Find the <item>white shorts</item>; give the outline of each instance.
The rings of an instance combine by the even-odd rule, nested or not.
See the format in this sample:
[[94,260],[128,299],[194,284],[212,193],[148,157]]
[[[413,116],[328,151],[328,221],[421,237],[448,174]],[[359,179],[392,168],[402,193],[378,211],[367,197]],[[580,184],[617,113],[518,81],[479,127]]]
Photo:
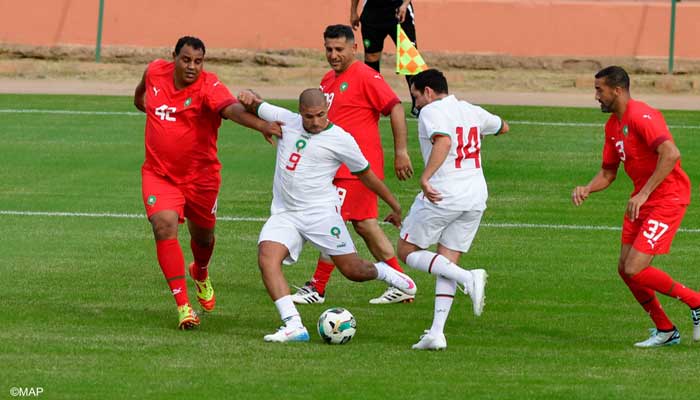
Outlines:
[[402,239],[419,247],[425,249],[434,244],[439,243],[448,249],[465,253],[469,250],[477,231],[484,211],[480,210],[461,211],[442,209],[426,201],[416,199],[403,223],[400,234]]
[[329,256],[350,254],[356,252],[351,236],[344,222],[334,207],[310,211],[286,212],[273,215],[267,220],[262,229],[259,236],[258,244],[264,241],[271,241],[283,244],[289,251],[289,256],[284,260],[284,264],[294,264],[298,259],[304,244],[307,240],[321,252]]

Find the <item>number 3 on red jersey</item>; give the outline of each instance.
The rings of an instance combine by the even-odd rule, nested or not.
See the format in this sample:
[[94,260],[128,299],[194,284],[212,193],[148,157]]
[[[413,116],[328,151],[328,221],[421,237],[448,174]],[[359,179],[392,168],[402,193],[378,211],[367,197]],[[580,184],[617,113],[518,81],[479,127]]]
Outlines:
[[462,160],[467,159],[474,159],[475,168],[480,168],[480,142],[477,128],[473,127],[469,128],[466,143],[464,139],[464,127],[456,127],[456,133],[458,141],[457,148],[457,157],[455,160],[455,168],[462,168]]

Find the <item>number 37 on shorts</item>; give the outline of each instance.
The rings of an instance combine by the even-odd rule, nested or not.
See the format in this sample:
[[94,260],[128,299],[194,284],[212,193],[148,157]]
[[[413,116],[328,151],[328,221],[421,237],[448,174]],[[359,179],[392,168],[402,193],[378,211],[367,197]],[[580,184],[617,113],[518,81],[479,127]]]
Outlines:
[[677,207],[666,207],[652,208],[643,214],[634,222],[626,218],[623,225],[622,242],[627,244],[631,243],[635,249],[647,254],[665,254],[670,250],[671,244],[676,233],[679,228],[686,210],[686,206],[679,206]]

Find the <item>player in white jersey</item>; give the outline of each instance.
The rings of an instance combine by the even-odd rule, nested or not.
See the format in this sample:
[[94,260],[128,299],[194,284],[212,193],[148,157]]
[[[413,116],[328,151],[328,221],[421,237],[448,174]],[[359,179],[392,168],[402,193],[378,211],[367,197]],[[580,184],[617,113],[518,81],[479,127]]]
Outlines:
[[264,341],[272,342],[309,341],[309,335],[292,300],[289,288],[281,269],[282,263],[291,264],[297,260],[303,245],[307,241],[330,257],[344,276],[354,281],[382,280],[413,296],[416,291],[415,283],[406,275],[395,270],[383,262],[373,264],[357,256],[352,239],[339,212],[340,206],[336,187],[331,182],[343,162],[369,188],[385,201],[393,210],[385,220],[399,227],[401,223],[401,209],[398,202],[385,185],[371,170],[353,137],[327,119],[328,108],[324,94],[318,89],[306,89],[299,97],[299,114],[266,103],[250,90],[239,94],[239,100],[251,113],[254,109],[262,120],[282,123],[282,138],[278,140],[271,211],[271,216],[262,228],[258,242],[258,262],[267,291],[274,302],[284,324],[277,332],[265,336]]
[[[483,312],[487,272],[482,269],[466,270],[458,266],[460,256],[469,250],[486,207],[487,189],[481,166],[480,150],[482,136],[504,133],[509,130],[508,124],[499,117],[448,94],[447,80],[439,70],[432,69],[421,72],[412,79],[411,90],[416,99],[416,105],[419,109],[419,140],[425,168],[420,178],[421,192],[417,195],[401,230],[397,251],[400,259],[410,266],[427,272],[436,276],[434,319],[431,327],[412,348],[422,350],[438,350],[446,348],[444,328],[458,286],[472,298],[474,314],[478,316]],[[430,246],[437,243],[437,253],[425,250]]]

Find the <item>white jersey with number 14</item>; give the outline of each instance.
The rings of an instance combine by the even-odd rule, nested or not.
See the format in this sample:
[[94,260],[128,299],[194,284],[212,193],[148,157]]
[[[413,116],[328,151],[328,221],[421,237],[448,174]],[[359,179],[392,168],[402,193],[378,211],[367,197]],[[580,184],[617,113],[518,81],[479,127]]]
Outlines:
[[[427,163],[433,147],[432,140],[437,135],[448,136],[451,140],[451,148],[445,160],[428,182],[443,195],[443,200],[435,204],[439,207],[452,210],[485,210],[488,193],[481,165],[481,136],[498,133],[502,125],[501,118],[488,112],[482,108],[457,99],[452,94],[442,99],[432,102],[421,109],[419,116],[419,141],[424,163]],[[420,193],[417,198],[422,199],[424,194]]]

